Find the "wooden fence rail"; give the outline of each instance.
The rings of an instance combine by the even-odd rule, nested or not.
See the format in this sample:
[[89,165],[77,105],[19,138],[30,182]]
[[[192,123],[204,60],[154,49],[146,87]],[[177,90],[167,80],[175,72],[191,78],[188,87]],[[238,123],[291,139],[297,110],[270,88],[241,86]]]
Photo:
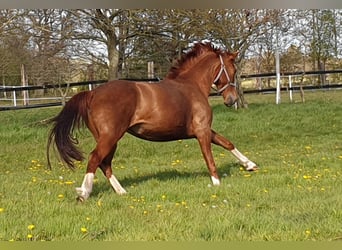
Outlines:
[[[54,90],[79,87],[85,87],[90,90],[97,85],[107,82],[107,80],[99,80],[95,81],[89,81],[58,84],[45,84],[41,86],[0,86],[0,111],[19,109],[36,108],[55,106],[62,105],[63,101],[61,96],[57,96],[55,95],[51,97],[44,95],[42,97],[34,98],[30,98],[28,94],[24,94],[23,98],[18,98],[18,92],[40,90],[41,91]],[[292,91],[303,90],[326,89],[335,89],[342,88],[342,84],[335,83],[333,84],[329,84],[314,86],[310,85],[281,87],[281,91],[289,91],[292,96]],[[342,73],[342,70],[331,70],[327,71],[289,72],[281,73],[282,77],[288,77],[304,75],[315,75],[338,74]],[[241,75],[241,79],[266,78],[271,78],[276,77],[276,73],[268,73],[262,74]],[[257,93],[276,93],[276,88],[266,88],[262,89],[245,89],[244,94]],[[134,79],[126,78],[121,80],[142,81],[151,83],[160,81],[160,78],[146,79]],[[1,105],[5,102],[9,102],[13,105]],[[18,105],[18,101],[23,101],[23,105]],[[211,96],[215,96],[216,94],[212,92]],[[33,103],[38,101],[38,103],[31,104]],[[67,99],[71,97],[66,97]]]

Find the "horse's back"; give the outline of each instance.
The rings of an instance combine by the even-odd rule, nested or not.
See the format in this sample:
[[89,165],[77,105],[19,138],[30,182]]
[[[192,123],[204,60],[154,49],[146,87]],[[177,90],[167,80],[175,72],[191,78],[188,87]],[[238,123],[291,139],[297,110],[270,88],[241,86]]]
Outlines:
[[164,141],[188,138],[194,135],[192,130],[194,119],[204,123],[211,114],[203,114],[198,117],[199,113],[206,113],[207,100],[203,97],[194,93],[196,89],[189,88],[189,86],[177,84],[173,82],[147,83],[124,81],[111,81],[93,90],[93,96],[90,107],[91,114],[94,126],[96,131],[105,130],[118,129],[122,132],[123,130],[127,131],[136,136],[144,139],[156,141]]

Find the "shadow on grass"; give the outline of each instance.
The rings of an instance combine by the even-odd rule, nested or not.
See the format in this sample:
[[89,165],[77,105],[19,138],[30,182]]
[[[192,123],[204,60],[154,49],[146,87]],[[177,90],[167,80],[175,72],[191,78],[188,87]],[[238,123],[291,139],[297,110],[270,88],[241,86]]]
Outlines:
[[[182,172],[175,169],[161,171],[141,176],[135,177],[127,177],[119,180],[120,184],[125,188],[133,185],[136,186],[142,183],[147,182],[152,180],[156,180],[160,182],[166,182],[173,179],[192,179],[206,177],[208,178],[208,181],[210,181],[210,175],[206,168],[200,171],[188,172]],[[227,176],[229,177],[234,170],[235,169],[239,169],[240,165],[237,163],[231,163],[222,165],[218,168],[218,172],[220,177]],[[111,188],[110,184],[101,182],[101,185],[95,185],[92,194],[96,196],[101,193],[105,192]]]

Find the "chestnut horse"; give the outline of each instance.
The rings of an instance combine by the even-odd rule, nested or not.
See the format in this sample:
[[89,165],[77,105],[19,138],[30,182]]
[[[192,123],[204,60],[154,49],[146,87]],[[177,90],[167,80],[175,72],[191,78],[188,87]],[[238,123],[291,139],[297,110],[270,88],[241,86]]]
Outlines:
[[69,167],[74,168],[73,160],[80,161],[84,159],[79,149],[74,145],[79,142],[73,136],[74,129],[79,128],[84,123],[91,132],[97,143],[95,148],[90,154],[86,172],[82,185],[76,189],[80,201],[86,200],[92,191],[94,175],[99,166],[117,194],[127,193],[112,172],[111,163],[119,141],[126,132],[139,138],[151,141],[167,141],[194,138],[198,140],[201,150],[209,171],[213,185],[219,185],[220,181],[211,150],[211,143],[221,146],[231,152],[247,170],[252,171],[258,168],[255,164],[237,150],[231,142],[211,129],[212,117],[212,111],[208,102],[208,98],[213,84],[215,83],[217,92],[223,96],[225,105],[230,106],[236,102],[238,96],[233,81],[236,70],[234,64],[237,53],[232,53],[216,48],[210,43],[197,43],[190,51],[182,56],[170,70],[166,77],[158,83],[151,84],[138,82],[119,80],[111,81],[92,90],[81,92],[73,96],[57,116],[53,120],[53,126],[48,139],[47,152],[48,165],[50,166],[49,153],[51,144],[54,142],[61,158]]

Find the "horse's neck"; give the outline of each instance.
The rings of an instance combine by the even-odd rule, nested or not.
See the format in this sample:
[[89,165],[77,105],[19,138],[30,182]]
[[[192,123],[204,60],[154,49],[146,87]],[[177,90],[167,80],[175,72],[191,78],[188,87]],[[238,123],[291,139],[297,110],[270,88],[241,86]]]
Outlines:
[[215,75],[216,70],[219,65],[219,60],[216,64],[214,60],[209,56],[204,58],[188,70],[179,76],[180,80],[184,82],[186,84],[192,84],[198,87],[204,95],[209,96],[212,84],[216,76]]

